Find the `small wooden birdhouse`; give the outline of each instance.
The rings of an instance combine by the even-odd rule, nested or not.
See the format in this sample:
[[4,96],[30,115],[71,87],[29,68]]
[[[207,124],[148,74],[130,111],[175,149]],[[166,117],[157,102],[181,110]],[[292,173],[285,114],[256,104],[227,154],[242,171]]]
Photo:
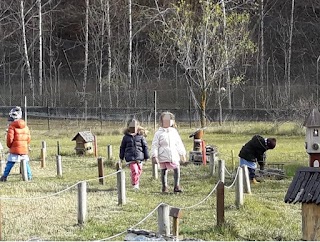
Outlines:
[[320,155],[320,133],[319,135],[320,129],[320,114],[318,110],[319,109],[313,109],[311,113],[309,114],[304,123],[304,125],[306,128],[306,132],[305,145],[306,151],[310,156],[309,166],[312,167],[319,167]]
[[82,132],[78,132],[72,140],[72,141],[76,141],[76,145],[75,150],[76,150],[76,154],[81,155],[93,154],[94,148],[93,150],[94,135],[89,131],[80,131]]
[[302,203],[302,240],[309,241],[320,241],[320,226],[319,228],[320,220],[320,169],[313,167],[305,167],[298,169],[293,180],[290,185],[284,200],[287,203]]

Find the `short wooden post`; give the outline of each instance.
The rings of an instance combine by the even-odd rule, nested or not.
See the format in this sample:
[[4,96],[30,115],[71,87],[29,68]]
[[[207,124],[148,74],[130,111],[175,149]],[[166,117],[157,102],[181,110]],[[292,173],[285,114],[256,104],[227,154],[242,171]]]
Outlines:
[[210,161],[209,165],[211,166],[209,166],[210,170],[210,176],[213,176],[215,173],[215,168],[216,156],[214,152],[210,152]]
[[100,157],[97,159],[98,163],[98,169],[99,183],[103,185],[104,185],[104,168],[103,161],[101,157]]
[[242,165],[242,168],[241,166],[243,173],[243,182],[244,192],[250,194],[251,194],[251,189],[249,176],[249,172],[247,168],[247,165]]
[[112,158],[112,145],[110,144],[108,144],[107,149],[107,156],[108,160],[111,160]]
[[0,174],[3,174],[5,167],[5,160],[0,160]]
[[219,178],[221,182],[225,183],[225,162],[224,160],[220,160],[218,161],[219,171]]
[[235,168],[235,164],[234,155],[234,150],[231,150],[231,156],[232,166],[232,170],[236,169]]
[[302,203],[302,240],[305,241],[319,241],[320,239],[319,217],[320,211],[320,206],[315,203]]
[[46,142],[44,141],[42,141],[41,156],[41,168],[44,168],[45,167],[46,159]]
[[23,158],[20,162],[20,163],[22,178],[23,181],[28,181],[27,166],[27,161],[24,159]]
[[78,224],[83,225],[86,219],[87,209],[87,185],[85,181],[83,181],[78,184]]
[[117,174],[117,182],[118,200],[118,205],[122,205],[126,204],[126,199],[125,182],[125,173],[122,168],[121,168]]
[[161,204],[158,208],[158,230],[159,234],[167,236],[171,235],[170,234],[170,225],[169,210],[169,206],[166,204]]
[[58,140],[57,143],[57,155],[60,155],[60,145]]
[[216,195],[217,207],[216,211],[217,213],[217,226],[222,226],[224,223],[224,183],[220,181],[217,187],[217,197]]
[[56,160],[57,174],[58,177],[62,177],[62,168],[61,155],[56,155]]
[[172,232],[174,236],[178,237],[179,235],[179,220],[182,216],[182,212],[181,209],[172,207],[170,210],[169,215],[170,216],[173,218]]
[[243,189],[243,173],[242,169],[238,168],[238,174],[236,182],[236,199],[235,204],[237,208],[241,208],[239,207],[242,206],[244,202]]
[[153,179],[156,179],[157,181],[158,177],[158,164],[152,162],[152,175]]
[[94,136],[94,153],[95,157],[98,157],[98,151],[97,142],[97,138],[95,134]]

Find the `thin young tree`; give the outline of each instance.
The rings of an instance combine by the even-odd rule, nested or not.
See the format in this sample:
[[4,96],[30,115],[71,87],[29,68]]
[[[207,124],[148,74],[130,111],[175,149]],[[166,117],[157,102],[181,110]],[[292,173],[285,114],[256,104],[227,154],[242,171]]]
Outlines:
[[31,67],[28,54],[28,50],[26,34],[26,28],[24,10],[24,0],[21,0],[20,3],[20,12],[22,31],[22,35],[24,54],[25,63],[27,70],[29,82],[29,89],[31,90],[32,94],[32,102],[34,106],[35,98],[34,82],[31,70]]

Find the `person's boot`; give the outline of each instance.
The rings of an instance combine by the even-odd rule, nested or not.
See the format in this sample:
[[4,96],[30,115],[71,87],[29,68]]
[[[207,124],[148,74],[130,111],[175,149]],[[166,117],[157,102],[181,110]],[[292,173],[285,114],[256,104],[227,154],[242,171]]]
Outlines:
[[168,193],[167,178],[167,169],[162,169],[161,171],[161,175],[162,189],[162,193],[166,194]]
[[168,194],[168,187],[167,186],[163,186],[162,189],[162,193],[164,194]]
[[259,184],[260,182],[261,181],[257,181],[256,178],[252,178],[254,179],[250,180],[250,183],[253,184]]
[[0,181],[2,182],[6,182],[7,181],[7,177],[3,176],[1,176]]
[[181,193],[182,191],[179,185],[178,185],[174,187],[174,193]]

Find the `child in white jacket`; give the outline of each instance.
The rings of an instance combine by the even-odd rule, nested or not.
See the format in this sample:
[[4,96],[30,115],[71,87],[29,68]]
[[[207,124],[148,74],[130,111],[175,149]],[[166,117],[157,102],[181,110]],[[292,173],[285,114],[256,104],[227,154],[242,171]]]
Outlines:
[[185,162],[186,160],[186,150],[180,136],[178,132],[174,127],[174,115],[169,112],[163,112],[160,116],[160,128],[156,132],[153,139],[152,144],[152,157],[153,161],[159,165],[161,170],[162,192],[164,193],[168,193],[167,174],[169,169],[173,169],[174,173],[174,192],[182,192],[180,185],[180,161]]

